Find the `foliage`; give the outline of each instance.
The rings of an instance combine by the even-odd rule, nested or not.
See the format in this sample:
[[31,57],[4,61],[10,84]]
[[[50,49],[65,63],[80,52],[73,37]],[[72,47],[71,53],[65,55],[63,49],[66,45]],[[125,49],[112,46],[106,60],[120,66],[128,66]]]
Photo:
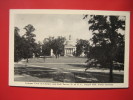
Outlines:
[[14,30],[14,43],[15,41],[14,50],[14,61],[17,62],[22,59],[22,52],[21,45],[22,47],[21,43],[21,39],[22,41],[20,34],[19,36],[19,31],[20,31],[18,27],[15,27]]
[[87,54],[89,50],[89,47],[90,45],[88,40],[79,39],[78,41],[77,39],[76,50],[76,56],[80,56],[82,53],[83,52],[85,54]]
[[30,24],[26,26],[23,28],[27,31],[26,32],[23,36],[23,37],[25,40],[24,41],[25,43],[24,48],[25,46],[24,50],[25,48],[24,53],[24,58],[26,58],[27,59],[27,63],[28,62],[28,58],[31,58],[32,57],[36,46],[34,37],[36,37],[36,35],[32,33],[36,30],[35,29],[34,26]]
[[[106,66],[106,67],[110,68],[110,82],[114,81],[113,80],[113,61],[124,63],[124,34],[119,33],[120,30],[125,30],[125,23],[124,16],[122,20],[119,16],[113,16],[95,15],[90,15],[90,18],[88,22],[90,25],[89,30],[91,30],[93,34],[93,37],[91,38],[92,44],[92,48],[91,46],[90,51],[88,57],[94,59],[96,59],[102,66]],[[84,18],[88,17],[89,16],[85,16]]]
[[35,43],[35,38],[34,40],[35,34],[32,33],[35,31],[35,27],[34,29],[33,25],[29,25],[31,24],[28,25],[23,28],[26,30],[26,33],[22,36],[19,35],[19,28],[17,27],[14,28],[15,40],[14,38],[15,42],[14,40],[15,44],[14,51],[14,57],[15,55],[14,59],[15,57],[14,61],[18,61],[22,59],[22,58],[27,59],[27,63],[28,62],[28,58],[30,58],[34,55],[32,54],[35,53],[37,54],[39,48],[39,44]]
[[52,50],[53,48],[53,52],[55,55],[58,51],[59,54],[62,54],[64,51],[64,43],[66,39],[63,37],[60,36],[56,38],[53,37],[45,38],[43,42],[43,54],[46,55],[50,55],[51,48]]
[[38,43],[34,43],[34,52],[36,57],[38,57],[42,55],[42,49],[41,51],[42,47],[42,43],[39,41]]

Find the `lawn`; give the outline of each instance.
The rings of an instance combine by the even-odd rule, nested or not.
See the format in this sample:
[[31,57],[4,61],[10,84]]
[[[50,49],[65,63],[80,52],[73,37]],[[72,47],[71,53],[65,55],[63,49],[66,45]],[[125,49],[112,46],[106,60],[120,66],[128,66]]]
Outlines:
[[[60,57],[59,59],[53,58],[46,58],[45,60],[42,58],[40,58],[30,59],[28,64],[25,64],[24,60],[22,63],[15,64],[14,72],[15,76],[14,80],[16,81],[33,82],[58,82],[75,83],[108,83],[109,79],[109,71],[108,69],[104,69],[92,68],[88,69],[86,73],[84,70],[85,70],[85,66],[84,63],[86,60],[86,58],[82,58],[66,57]],[[114,72],[114,83],[122,83],[123,81],[123,71],[120,72],[116,70]]]
[[57,58],[53,57],[55,58],[45,57],[47,58],[37,58],[31,59],[30,58],[29,63],[84,63],[87,59],[88,58],[78,57],[63,57]]

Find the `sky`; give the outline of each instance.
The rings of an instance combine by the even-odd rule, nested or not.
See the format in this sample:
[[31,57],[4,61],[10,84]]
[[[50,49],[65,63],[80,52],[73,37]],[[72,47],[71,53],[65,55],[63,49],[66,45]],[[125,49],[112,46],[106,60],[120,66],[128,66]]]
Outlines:
[[71,37],[75,42],[77,38],[78,39],[84,39],[89,40],[92,36],[90,30],[89,32],[89,27],[87,19],[83,20],[83,15],[81,14],[49,14],[16,14],[14,18],[14,26],[19,28],[20,29],[20,33],[18,34],[22,35],[26,32],[25,31],[23,28],[29,24],[32,24],[35,28],[34,34],[36,34],[36,41],[41,41],[41,43],[44,39],[45,38],[49,38],[47,37],[52,36],[56,37],[59,36],[63,36],[67,38],[67,40],[70,34],[71,36]]

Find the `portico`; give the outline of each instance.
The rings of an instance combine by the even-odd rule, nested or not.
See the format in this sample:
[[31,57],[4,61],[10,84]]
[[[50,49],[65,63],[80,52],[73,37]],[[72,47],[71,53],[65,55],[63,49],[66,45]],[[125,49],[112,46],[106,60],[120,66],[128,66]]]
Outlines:
[[67,40],[64,48],[64,56],[73,56],[73,53],[76,52],[76,47],[77,46],[73,45],[73,41],[71,40],[71,36],[69,36],[69,40]]

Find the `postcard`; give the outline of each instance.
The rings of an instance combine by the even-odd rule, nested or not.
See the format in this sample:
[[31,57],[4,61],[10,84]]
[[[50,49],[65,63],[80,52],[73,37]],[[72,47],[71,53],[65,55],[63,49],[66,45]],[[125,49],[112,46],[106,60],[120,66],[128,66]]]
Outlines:
[[129,44],[130,16],[130,12],[126,11],[111,11],[89,10],[73,10],[41,9],[10,9],[9,40],[9,86],[35,87],[60,88],[129,88]]

